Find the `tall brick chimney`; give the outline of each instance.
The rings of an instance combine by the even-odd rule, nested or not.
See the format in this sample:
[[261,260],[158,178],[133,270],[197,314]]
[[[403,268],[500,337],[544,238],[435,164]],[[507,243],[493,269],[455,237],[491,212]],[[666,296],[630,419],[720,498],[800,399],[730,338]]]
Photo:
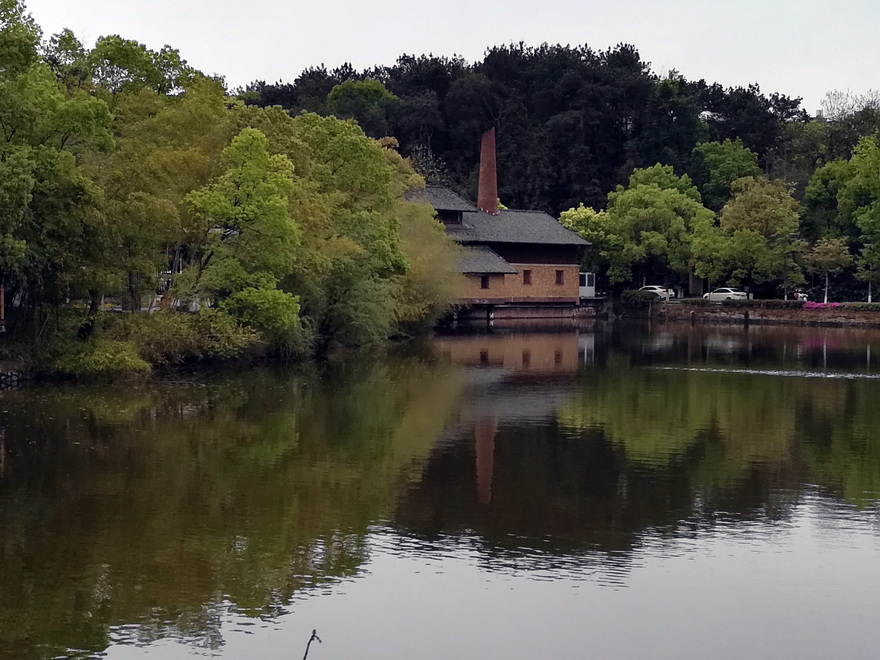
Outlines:
[[495,129],[491,128],[482,135],[477,203],[479,209],[491,215],[498,215],[498,193],[496,163]]

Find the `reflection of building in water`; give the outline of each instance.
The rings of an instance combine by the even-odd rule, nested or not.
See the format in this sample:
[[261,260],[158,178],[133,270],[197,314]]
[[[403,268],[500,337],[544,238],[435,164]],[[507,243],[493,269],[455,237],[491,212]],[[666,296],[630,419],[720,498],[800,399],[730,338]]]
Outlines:
[[[478,501],[486,505],[492,501],[495,437],[499,422],[526,421],[532,423],[555,419],[557,409],[574,391],[569,377],[576,373],[580,363],[595,363],[595,334],[571,330],[566,332],[444,336],[434,340],[437,350],[453,362],[479,368],[470,370],[465,380],[466,390],[458,423],[453,430],[454,434],[466,433],[472,428],[476,454],[476,485]],[[563,376],[564,380],[545,380]]]
[[587,347],[587,339],[582,340],[577,330],[563,333],[457,336],[441,337],[436,340],[436,345],[440,353],[456,363],[468,365],[488,365],[502,367],[519,372],[548,373],[572,373],[577,371],[581,346]]
[[[448,448],[452,445],[464,450],[463,441],[467,443],[470,457],[468,499],[477,507],[498,507],[497,484],[498,435],[511,427],[541,428],[555,423],[559,408],[576,392],[575,379],[582,356],[593,357],[594,335],[581,334],[576,330],[555,333],[501,334],[438,337],[435,342],[438,352],[452,361],[466,366],[465,385],[457,420],[446,428],[438,446]],[[453,479],[465,476],[459,469]]]
[[[654,490],[636,489],[632,495],[625,484],[620,450],[597,434],[574,436],[557,425],[558,410],[576,390],[574,384],[552,376],[533,378],[516,371],[491,381],[478,375],[503,372],[500,368],[470,368],[478,377],[469,381],[458,422],[448,426],[419,478],[398,501],[393,524],[423,539],[470,538],[485,551],[486,560],[494,571],[514,566],[517,571],[553,567],[595,571],[597,581],[621,584],[628,574],[634,542],[643,526],[663,521],[650,515],[651,503],[658,509],[671,507],[667,497],[661,497],[662,485],[645,478]],[[684,507],[671,513],[674,518],[687,513]],[[623,506],[622,497],[633,506]]]
[[595,343],[596,337],[595,333],[580,333],[578,339],[578,344],[579,358],[581,363],[586,365],[595,364],[596,360],[596,348]]

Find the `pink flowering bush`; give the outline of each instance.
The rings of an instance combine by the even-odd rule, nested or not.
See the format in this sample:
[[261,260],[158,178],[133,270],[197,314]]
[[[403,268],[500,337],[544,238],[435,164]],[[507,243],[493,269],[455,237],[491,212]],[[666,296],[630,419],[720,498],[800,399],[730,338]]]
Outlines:
[[826,303],[808,301],[804,303],[803,308],[808,310],[815,309],[831,309],[839,307],[840,303],[836,302]]

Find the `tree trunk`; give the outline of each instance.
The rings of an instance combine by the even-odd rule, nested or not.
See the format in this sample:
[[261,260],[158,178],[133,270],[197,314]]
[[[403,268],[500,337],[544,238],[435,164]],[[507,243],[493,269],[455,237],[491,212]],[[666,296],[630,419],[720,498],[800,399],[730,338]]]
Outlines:
[[141,312],[141,295],[140,276],[138,273],[130,272],[127,275],[127,279],[124,294],[123,292],[122,308],[124,311],[137,312]]
[[88,312],[88,316],[95,316],[100,308],[100,296],[98,290],[89,290],[90,302]]
[[826,304],[828,303],[829,291],[829,282],[830,276],[828,272],[826,272],[825,275],[825,286],[824,303]]

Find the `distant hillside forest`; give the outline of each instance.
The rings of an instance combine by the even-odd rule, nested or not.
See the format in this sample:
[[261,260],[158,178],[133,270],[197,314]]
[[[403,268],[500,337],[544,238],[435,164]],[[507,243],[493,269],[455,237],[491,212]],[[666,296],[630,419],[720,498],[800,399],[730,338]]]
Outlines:
[[[499,200],[508,207],[538,209],[554,214],[595,244],[584,263],[620,284],[654,278],[685,282],[688,272],[718,283],[764,288],[766,295],[777,295],[803,282],[807,273],[818,289],[831,273],[841,299],[862,297],[876,270],[870,246],[880,244],[880,175],[872,169],[877,150],[876,132],[880,126],[880,98],[874,91],[863,95],[829,91],[816,118],[804,111],[800,99],[763,91],[757,86],[729,88],[703,80],[691,81],[674,71],[658,76],[630,44],[598,52],[588,47],[514,44],[490,48],[481,62],[469,63],[458,57],[401,56],[396,64],[358,71],[349,66],[308,68],[291,82],[254,82],[239,94],[245,103],[354,119],[370,137],[395,137],[401,153],[428,182],[445,184],[472,200],[476,196],[479,136],[490,126],[498,131]],[[640,185],[675,189],[680,196],[652,197],[631,189]]]
[[757,154],[760,167],[769,176],[793,180],[802,189],[816,165],[849,155],[859,135],[876,131],[880,114],[873,112],[840,126],[833,125],[819,138],[798,98],[763,93],[757,85],[732,89],[704,81],[689,81],[674,71],[663,77],[652,72],[635,47],[624,44],[603,52],[586,47],[552,46],[528,47],[521,44],[490,48],[481,62],[471,64],[459,58],[403,55],[395,65],[357,71],[347,65],[330,71],[323,67],[306,69],[293,82],[253,82],[243,95],[247,103],[356,119],[369,137],[393,136],[399,141],[401,153],[412,158],[424,175],[475,198],[479,135],[493,125],[498,131],[499,196],[507,206],[545,210],[556,215],[580,203],[602,209],[609,191],[626,181],[633,169],[663,163],[691,176],[699,185],[704,177],[693,150],[701,142],[741,139],[744,146]]

